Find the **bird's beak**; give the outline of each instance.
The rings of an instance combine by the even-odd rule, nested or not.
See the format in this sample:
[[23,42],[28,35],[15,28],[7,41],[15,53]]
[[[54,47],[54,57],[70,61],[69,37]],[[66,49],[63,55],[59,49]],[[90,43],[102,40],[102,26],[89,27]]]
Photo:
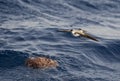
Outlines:
[[71,32],[71,30],[69,29],[61,29],[57,31],[64,32]]

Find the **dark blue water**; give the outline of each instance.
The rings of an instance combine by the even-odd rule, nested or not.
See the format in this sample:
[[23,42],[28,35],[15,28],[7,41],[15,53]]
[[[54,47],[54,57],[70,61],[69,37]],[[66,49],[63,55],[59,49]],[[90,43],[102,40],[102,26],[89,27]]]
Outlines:
[[[120,23],[120,0],[0,0],[0,81],[120,81]],[[26,58],[35,56],[44,56],[58,61],[59,67],[55,68],[45,69],[46,70],[28,68],[24,64]],[[69,33],[58,32],[57,29],[71,29],[73,28],[81,28],[87,31],[98,38],[99,42],[95,42],[91,40],[82,37],[78,38],[74,37]]]

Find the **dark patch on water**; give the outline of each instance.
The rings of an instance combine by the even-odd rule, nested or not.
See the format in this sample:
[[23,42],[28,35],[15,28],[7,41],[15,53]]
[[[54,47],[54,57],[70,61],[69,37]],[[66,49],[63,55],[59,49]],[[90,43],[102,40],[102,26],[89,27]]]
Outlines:
[[26,59],[27,57],[28,59],[28,54],[26,53],[14,51],[8,50],[1,50],[0,53],[0,68],[4,68],[3,69],[7,68],[11,68],[21,66],[23,66]]

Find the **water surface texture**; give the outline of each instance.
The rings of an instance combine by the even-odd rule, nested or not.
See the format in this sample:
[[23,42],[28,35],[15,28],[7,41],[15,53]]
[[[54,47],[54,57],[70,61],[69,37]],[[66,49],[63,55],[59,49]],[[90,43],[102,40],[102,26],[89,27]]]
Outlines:
[[[120,0],[0,0],[0,81],[120,81]],[[25,59],[29,57],[33,57],[36,56],[44,56],[55,60],[59,62],[59,67],[55,68],[45,69],[46,70],[28,68],[24,64]],[[79,37],[81,38],[74,37],[69,33],[58,32],[57,29],[71,29],[74,28],[81,28],[87,31],[94,36],[100,41],[96,42],[85,38]]]

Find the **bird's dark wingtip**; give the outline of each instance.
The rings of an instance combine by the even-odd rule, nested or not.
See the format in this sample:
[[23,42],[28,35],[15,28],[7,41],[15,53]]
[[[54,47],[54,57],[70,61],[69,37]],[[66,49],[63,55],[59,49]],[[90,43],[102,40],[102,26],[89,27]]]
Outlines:
[[96,39],[94,41],[98,42],[100,41]]
[[85,37],[88,38],[97,42],[99,42],[99,40],[87,34],[83,37]]

